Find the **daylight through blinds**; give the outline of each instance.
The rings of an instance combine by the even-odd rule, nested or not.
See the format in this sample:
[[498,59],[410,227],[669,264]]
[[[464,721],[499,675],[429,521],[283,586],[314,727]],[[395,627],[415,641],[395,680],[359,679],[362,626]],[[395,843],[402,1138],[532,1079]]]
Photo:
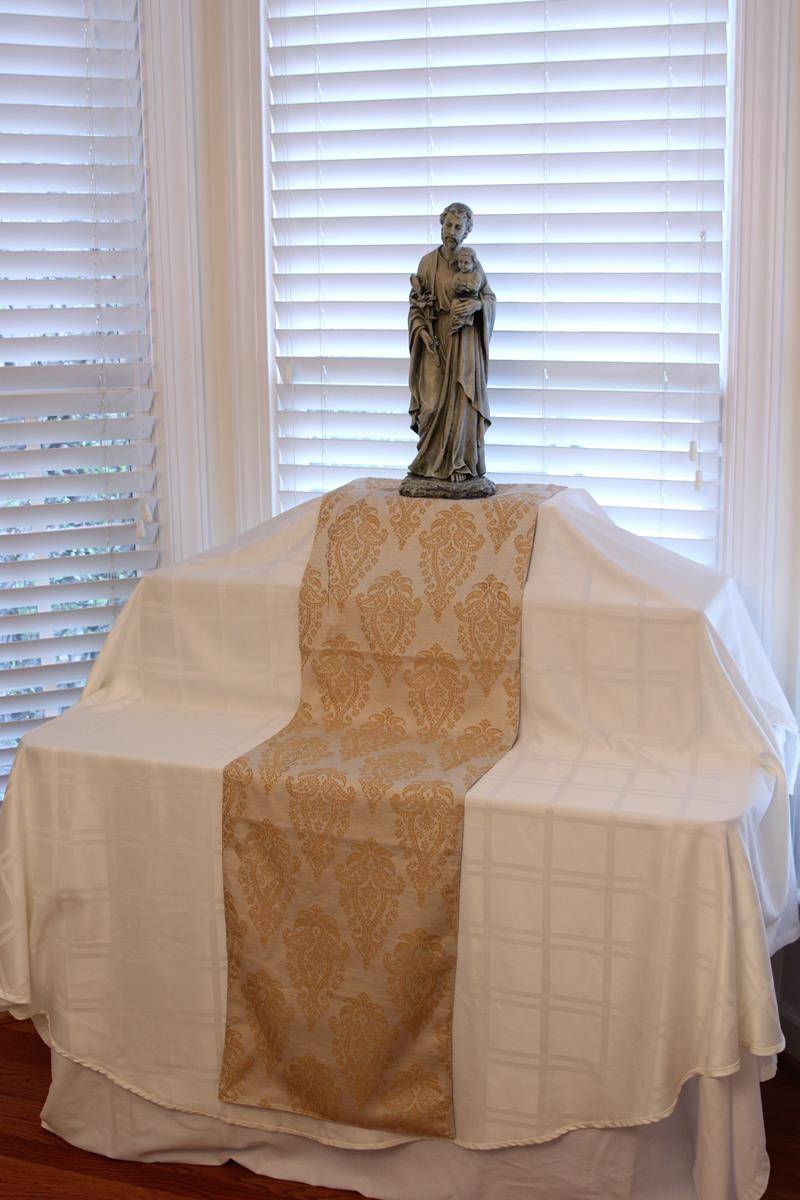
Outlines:
[[119,607],[131,592],[137,572],[156,563],[150,358],[138,14],[136,0],[0,0],[0,507],[0,775],[6,776],[19,735],[73,703]]
[[489,474],[498,481],[554,482],[587,488],[619,524],[706,563],[716,561],[720,394],[719,350],[725,121],[726,0],[518,0],[504,3],[374,0],[266,0],[271,227],[279,502],[283,508],[363,474],[402,476],[415,448],[407,417],[407,308],[410,274],[439,237],[438,213],[451,200],[465,201],[476,213],[473,243],[499,300],[489,382],[493,422],[486,439]]

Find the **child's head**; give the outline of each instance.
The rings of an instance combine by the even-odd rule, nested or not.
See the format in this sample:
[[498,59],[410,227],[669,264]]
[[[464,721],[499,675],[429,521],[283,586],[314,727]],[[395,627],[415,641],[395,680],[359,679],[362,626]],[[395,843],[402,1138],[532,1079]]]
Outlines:
[[476,261],[475,254],[471,247],[466,247],[462,246],[458,253],[456,262],[458,270],[462,272],[473,272],[476,268]]

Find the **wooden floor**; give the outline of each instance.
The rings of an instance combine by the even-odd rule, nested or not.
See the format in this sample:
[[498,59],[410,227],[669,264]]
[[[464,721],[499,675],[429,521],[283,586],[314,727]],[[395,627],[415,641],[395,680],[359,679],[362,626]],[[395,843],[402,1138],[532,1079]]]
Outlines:
[[[29,1022],[16,1022],[6,1014],[0,1014],[0,1197],[4,1200],[150,1200],[154,1198],[185,1197],[200,1200],[258,1197],[262,1200],[350,1200],[358,1194],[264,1179],[233,1163],[220,1167],[126,1163],[115,1161],[73,1148],[40,1127],[39,1116],[49,1084],[49,1052]],[[764,1200],[800,1200],[800,1066],[782,1061],[778,1077],[763,1088],[772,1178]]]

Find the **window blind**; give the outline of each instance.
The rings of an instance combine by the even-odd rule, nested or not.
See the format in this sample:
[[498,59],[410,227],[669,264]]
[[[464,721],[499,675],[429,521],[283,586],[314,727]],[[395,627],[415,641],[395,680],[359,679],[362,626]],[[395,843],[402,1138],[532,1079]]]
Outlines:
[[283,508],[365,473],[402,477],[415,449],[407,412],[407,310],[409,279],[423,253],[439,243],[438,213],[451,201],[463,201],[475,211],[474,245],[499,300],[488,382],[493,424],[487,435],[487,471],[496,481],[547,481],[587,488],[619,524],[705,563],[716,559],[719,470],[721,273],[726,91],[726,0],[522,0],[489,3],[436,0],[266,0],[274,332],[277,365],[276,440],[279,502]]
[[5,780],[19,736],[74,702],[105,636],[140,571],[157,563],[150,356],[138,16],[136,0],[0,0],[0,501],[0,787]]

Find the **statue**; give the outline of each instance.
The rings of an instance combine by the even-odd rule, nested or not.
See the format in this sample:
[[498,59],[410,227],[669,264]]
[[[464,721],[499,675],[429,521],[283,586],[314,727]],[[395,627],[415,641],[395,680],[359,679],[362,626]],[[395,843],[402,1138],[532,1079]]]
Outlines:
[[489,343],[494,324],[496,300],[473,249],[462,244],[473,227],[473,212],[467,205],[457,202],[449,204],[440,216],[442,245],[424,256],[411,280],[409,319],[411,427],[419,436],[417,453],[400,488],[400,495],[414,497],[475,498],[494,494],[495,484],[485,477],[484,432],[490,422],[487,394]]

